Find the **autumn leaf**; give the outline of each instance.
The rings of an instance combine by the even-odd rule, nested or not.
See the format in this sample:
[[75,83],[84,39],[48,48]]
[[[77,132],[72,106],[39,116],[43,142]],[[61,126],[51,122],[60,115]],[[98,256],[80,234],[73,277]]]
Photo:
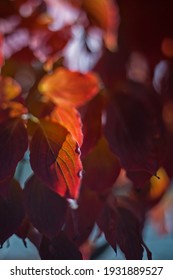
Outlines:
[[85,74],[75,71],[71,71],[66,69],[62,67],[59,67],[51,74],[45,76],[40,82],[38,86],[40,93],[48,97],[58,105],[68,103],[76,107],[80,106],[84,104],[95,96],[99,91],[100,83],[97,75],[91,72]]
[[78,205],[77,209],[69,209],[67,218],[64,230],[68,237],[78,246],[80,246],[86,241],[93,229],[96,221],[101,210],[104,204],[106,199],[106,195],[97,193],[97,192],[90,189],[82,186],[79,198],[77,204]]
[[82,184],[86,187],[99,192],[106,190],[108,190],[112,187],[118,176],[120,172],[120,164],[118,159],[110,150],[107,142],[105,138],[103,137],[102,137],[94,148],[87,156],[83,161],[83,167],[85,172],[84,175]]
[[78,249],[72,241],[68,238],[64,232],[60,232],[56,237],[51,240],[43,236],[39,251],[39,252],[41,259],[46,260],[82,260],[82,255]]
[[[120,159],[122,165],[130,175],[130,178],[133,182],[133,173],[134,175],[134,181],[138,180],[139,185],[137,187],[144,186],[147,178],[153,175],[156,175],[157,171],[160,166],[163,159],[163,154],[164,150],[162,146],[164,142],[163,124],[161,118],[161,108],[156,93],[146,88],[142,85],[134,82],[127,82],[114,93],[109,104],[107,112],[106,135],[112,149]],[[140,172],[140,175],[145,175],[136,177],[136,172]]]
[[[80,115],[76,109],[75,108],[68,105],[65,105],[61,106],[56,106],[52,111],[50,115],[50,117],[51,121],[56,122],[57,122],[66,128],[77,142],[79,145],[79,147],[81,146],[83,141],[82,124],[81,120]],[[79,149],[79,154],[80,152],[80,148]]]
[[81,149],[82,153],[82,157],[85,157],[93,148],[97,143],[101,137],[103,133],[102,122],[102,117],[104,113],[105,105],[106,101],[105,96],[101,93],[96,96],[89,102],[83,107],[80,110],[82,118],[82,130],[84,138],[84,140]]
[[10,77],[4,77],[0,76],[0,106],[1,106],[6,102],[14,99],[19,95],[21,91],[21,87],[20,86],[15,80]]
[[126,200],[129,198],[118,197],[114,199],[114,203],[111,202],[111,204],[108,202],[105,206],[98,220],[98,224],[101,230],[103,231],[108,242],[112,247],[116,251],[117,244],[125,255],[126,259],[130,260],[134,260],[134,259],[138,260],[143,258],[143,252],[145,247],[147,251],[148,258],[151,258],[151,254],[146,246],[143,241],[142,236],[142,230],[140,221],[138,217],[139,211],[135,213],[131,210],[135,206],[130,207],[129,201],[127,204]]
[[36,175],[46,184],[54,191],[61,196],[65,196],[73,198],[77,198],[79,193],[82,165],[80,159],[80,154],[78,151],[78,144],[71,135],[64,127],[57,123],[53,123],[49,121],[45,120],[41,120],[38,124],[30,144],[30,158],[31,166]]
[[35,228],[36,228],[42,233],[48,237],[54,237],[62,227],[65,221],[66,212],[67,208],[67,202],[65,199],[49,189],[47,186],[34,175],[26,182],[24,193],[24,199],[26,207],[26,211],[31,221]]
[[[0,184],[0,241],[1,245],[13,234],[14,234],[22,222],[23,219],[25,214],[23,204],[22,190],[18,182],[14,180],[13,180],[5,184]],[[3,193],[2,195],[1,188],[5,188],[6,192],[5,194]]]
[[14,119],[10,119],[3,123],[0,123],[0,181],[1,181],[13,175],[15,171],[17,164],[23,157],[28,145],[28,139],[27,132],[24,125],[22,120],[15,118]]

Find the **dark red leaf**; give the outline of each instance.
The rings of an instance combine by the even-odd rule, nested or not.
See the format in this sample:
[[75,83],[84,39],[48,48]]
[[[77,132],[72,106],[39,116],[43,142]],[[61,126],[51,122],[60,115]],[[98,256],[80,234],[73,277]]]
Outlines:
[[85,187],[89,188],[98,192],[109,190],[112,187],[120,172],[120,164],[118,159],[110,150],[107,142],[105,138],[103,136],[98,142],[94,149],[91,151],[83,161],[84,175],[82,185]]
[[83,187],[81,190],[80,196],[78,201],[78,205],[77,209],[69,209],[68,216],[64,230],[68,237],[78,246],[82,245],[87,239],[92,231],[99,214],[105,202],[106,196],[107,195],[97,193],[88,188]]
[[25,215],[23,204],[23,200],[22,191],[18,182],[14,180],[5,184],[1,183],[0,185],[0,189],[4,188],[6,189],[6,193],[4,193],[0,192],[0,243],[2,244],[13,234],[14,234],[22,222],[23,219]]
[[100,228],[104,233],[107,240],[114,250],[116,251],[117,244],[125,255],[126,259],[132,260],[135,259],[142,259],[143,255],[143,246],[142,231],[141,222],[139,218],[139,210],[136,209],[136,213],[131,209],[134,209],[134,205],[130,206],[131,203],[127,202],[123,197],[118,197],[120,198],[115,199],[113,203],[108,203],[103,210],[101,215],[98,220],[98,224]]
[[99,94],[91,100],[85,107],[81,108],[82,122],[83,123],[82,130],[84,135],[84,139],[82,147],[81,146],[82,157],[85,157],[92,148],[96,145],[102,134],[102,117],[105,106],[106,100],[105,96],[103,94]]
[[18,119],[10,119],[3,123],[0,123],[0,181],[3,180],[12,175],[15,171],[17,163],[22,159],[28,145],[28,141],[27,132],[24,125],[22,120]]
[[[148,172],[148,177],[156,174],[156,173],[160,166],[163,159],[163,145],[164,141],[163,126],[161,118],[161,109],[158,101],[158,97],[154,92],[150,91],[140,84],[132,82],[128,82],[115,92],[110,102],[107,112],[106,134],[111,147],[120,159],[122,166],[130,173],[130,177],[133,181],[133,172],[139,172],[144,174],[144,178],[141,177],[141,179],[139,187],[144,185],[147,177],[146,175]],[[134,173],[135,177],[134,180],[136,180],[136,173]]]
[[49,189],[46,185],[35,176],[32,176],[26,183],[24,191],[24,195],[26,210],[31,221],[35,228],[36,228],[43,234],[51,238],[55,236],[62,227],[65,221],[67,206],[67,201],[63,198],[54,192]]
[[31,165],[36,175],[47,185],[54,191],[60,195],[69,197],[74,198],[78,197],[81,179],[81,175],[82,165],[80,159],[80,154],[78,151],[78,144],[67,130],[62,126],[60,124],[45,120],[41,120],[38,124],[32,139],[30,147],[30,157]]
[[39,251],[41,259],[46,260],[82,260],[82,255],[78,249],[67,237],[64,232],[60,232],[57,237],[51,240],[50,240],[45,237],[43,237],[40,247],[40,249]]

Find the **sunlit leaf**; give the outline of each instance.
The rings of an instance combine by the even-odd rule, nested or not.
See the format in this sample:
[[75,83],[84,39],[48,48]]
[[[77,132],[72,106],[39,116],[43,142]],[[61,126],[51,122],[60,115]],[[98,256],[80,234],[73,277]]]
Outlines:
[[32,176],[26,183],[24,191],[24,196],[25,200],[26,210],[30,219],[32,223],[40,232],[49,237],[54,237],[62,227],[65,221],[66,212],[67,208],[67,201],[63,198],[54,192],[50,190],[47,186],[35,176]]
[[[25,214],[24,213],[23,201],[21,200],[23,199],[22,194],[22,190],[19,185],[20,184],[16,181],[14,180],[5,185],[4,184],[0,184],[0,243],[3,244],[11,235],[15,233],[15,232],[21,224]],[[1,188],[5,188],[7,193],[3,194],[1,192]]]
[[83,161],[83,166],[85,173],[83,178],[83,182],[82,184],[88,188],[90,188],[97,191],[101,191],[110,189],[112,187],[120,172],[120,164],[118,159],[109,149],[108,143],[104,137],[102,137],[98,142],[98,143],[95,147],[87,156]]
[[1,75],[0,80],[0,105],[1,107],[2,103],[9,101],[15,98],[20,94],[21,90],[20,86],[15,80],[10,77],[5,77],[4,79]]
[[39,91],[46,96],[47,96],[56,103],[59,104],[69,103],[76,107],[84,104],[92,98],[98,93],[99,89],[99,80],[96,74],[90,73],[83,74],[79,72],[71,71],[61,67],[59,67],[51,74],[44,77],[39,84]]
[[[80,146],[82,145],[83,140],[82,125],[80,115],[77,110],[73,107],[66,105],[62,106],[58,106],[51,112],[50,117],[51,120],[57,122],[66,128],[71,134]],[[80,150],[79,151],[80,153]]]
[[0,181],[5,179],[13,174],[16,168],[17,163],[22,159],[28,145],[28,141],[27,132],[24,125],[22,120],[14,118],[15,119],[10,119],[3,123],[0,123]]
[[82,167],[80,159],[80,154],[78,151],[78,144],[71,135],[64,127],[57,123],[53,123],[45,120],[41,120],[38,124],[32,139],[30,147],[30,155],[31,165],[36,175],[46,184],[53,190],[60,195],[74,198],[78,197],[81,178],[81,173]]
[[40,247],[39,252],[41,259],[46,260],[82,260],[82,255],[78,249],[72,241],[68,239],[64,232],[60,232],[57,236],[51,240],[45,237],[43,237]]

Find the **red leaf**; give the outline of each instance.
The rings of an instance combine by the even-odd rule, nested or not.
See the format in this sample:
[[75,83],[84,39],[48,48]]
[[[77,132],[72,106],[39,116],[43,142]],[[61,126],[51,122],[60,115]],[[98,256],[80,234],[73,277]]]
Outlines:
[[104,204],[106,199],[106,195],[97,193],[88,188],[82,187],[80,195],[78,202],[78,208],[76,209],[69,209],[68,216],[64,230],[67,235],[77,246],[81,246],[87,239],[92,231],[99,214]]
[[18,119],[10,119],[4,123],[0,123],[0,181],[4,180],[10,176],[12,176],[15,171],[17,163],[22,159],[28,145],[28,141],[27,132],[23,123],[22,120]]
[[108,204],[104,208],[100,217],[98,220],[98,224],[100,228],[104,233],[107,240],[114,250],[116,251],[116,246],[118,245],[125,255],[126,259],[132,260],[135,259],[142,259],[143,255],[143,247],[146,247],[142,239],[142,230],[140,221],[138,218],[139,212],[136,208],[136,213],[133,212],[132,209],[135,206],[130,206],[130,200],[127,204],[126,201],[123,197],[114,201],[114,203]]
[[75,71],[70,71],[64,68],[59,67],[51,74],[44,77],[39,84],[39,92],[48,97],[53,101],[58,104],[70,103],[72,105],[76,107],[83,105],[97,94],[99,90],[99,80],[95,73],[90,72],[85,74]]
[[67,201],[63,198],[54,192],[50,190],[47,186],[35,176],[32,176],[26,183],[24,191],[24,194],[26,209],[31,222],[40,232],[50,238],[55,236],[64,224],[66,215],[67,205]]
[[107,142],[105,138],[102,137],[99,141],[95,147],[87,156],[83,161],[83,166],[85,173],[83,179],[83,186],[99,192],[106,190],[108,190],[112,187],[120,172],[120,166],[118,158],[109,150],[109,147]]
[[[57,122],[66,128],[71,134],[80,146],[81,146],[83,141],[82,126],[80,115],[76,109],[71,106],[67,105],[63,105],[65,106],[56,106],[54,110],[52,111],[50,115],[50,119],[54,122]],[[80,150],[79,151],[80,153]]]
[[123,87],[116,91],[112,99],[108,108],[107,115],[106,134],[112,149],[119,156],[122,166],[129,172],[131,172],[130,178],[133,180],[132,176],[132,172],[140,172],[144,174],[144,178],[141,177],[140,186],[144,185],[146,178],[146,173],[150,174],[150,176],[155,175],[163,159],[163,126],[161,118],[161,112],[158,100],[158,96],[154,93],[138,83],[128,82]]
[[51,241],[44,237],[43,238],[41,243],[39,252],[40,254],[41,259],[48,260],[82,260],[82,255],[78,249],[67,237],[64,232],[60,232],[57,237],[51,240]]
[[30,153],[31,165],[36,175],[46,184],[54,191],[58,193],[59,195],[74,198],[78,197],[81,178],[80,174],[82,169],[82,165],[80,159],[80,155],[78,151],[78,144],[67,130],[59,124],[44,120],[41,120],[38,124],[32,139],[30,147]]
[[22,190],[19,185],[17,181],[13,180],[7,184],[2,184],[0,185],[0,189],[5,187],[6,191],[6,194],[4,194],[0,193],[0,243],[3,244],[11,235],[15,233],[15,232],[21,224],[24,217],[24,210],[22,198]]
[[102,116],[105,105],[105,96],[101,94],[99,94],[95,97],[82,108],[81,107],[82,122],[83,124],[82,129],[84,136],[84,140],[81,149],[82,153],[82,157],[85,157],[92,148],[96,145],[102,134]]

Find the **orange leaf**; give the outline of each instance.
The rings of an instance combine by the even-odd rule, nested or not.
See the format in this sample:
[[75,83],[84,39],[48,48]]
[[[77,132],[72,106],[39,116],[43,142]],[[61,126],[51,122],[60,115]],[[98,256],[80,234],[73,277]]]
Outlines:
[[15,80],[10,77],[5,77],[4,79],[1,75],[0,77],[0,105],[1,107],[2,103],[12,100],[18,96],[20,94],[21,90],[20,86]]
[[51,120],[59,123],[65,127],[71,134],[75,139],[78,143],[80,147],[81,146],[83,141],[82,126],[82,125],[79,113],[78,112],[74,107],[63,105],[65,106],[57,106],[52,112],[50,116]]
[[28,145],[28,140],[27,133],[25,127],[23,123],[20,119],[10,119],[5,122],[0,124],[0,181],[1,181],[13,175],[14,172],[17,164],[23,157]]
[[57,123],[53,123],[50,121],[45,120],[41,120],[38,124],[32,139],[30,147],[30,153],[31,165],[36,175],[55,192],[62,196],[68,196],[66,197],[76,198],[78,197],[81,178],[81,174],[82,166],[80,159],[80,155],[77,148],[78,144],[71,135],[64,127]]
[[56,103],[60,104],[69,103],[76,107],[80,106],[84,104],[97,94],[99,90],[99,81],[98,76],[91,72],[85,74],[75,71],[70,71],[62,67],[58,67],[52,74],[46,76],[40,81],[39,86],[39,90],[43,95],[47,96]]

